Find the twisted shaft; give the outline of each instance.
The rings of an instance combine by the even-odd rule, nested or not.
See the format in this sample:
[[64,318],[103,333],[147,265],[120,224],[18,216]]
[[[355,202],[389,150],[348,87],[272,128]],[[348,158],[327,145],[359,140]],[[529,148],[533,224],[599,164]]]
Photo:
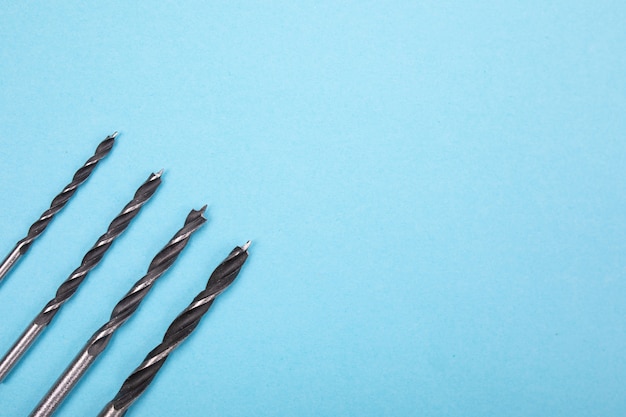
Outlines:
[[96,267],[112,244],[114,240],[122,234],[130,224],[132,220],[139,212],[141,208],[154,194],[161,182],[160,176],[162,172],[150,175],[147,181],[142,184],[136,192],[133,198],[110,224],[106,233],[102,235],[84,257],[79,267],[71,273],[58,289],[55,295],[35,318],[0,362],[0,383],[37,338],[50,323],[60,309],[75,293],[90,271]]
[[43,212],[39,219],[31,225],[26,236],[18,242],[13,249],[0,265],[0,281],[4,278],[15,264],[27,251],[35,239],[41,235],[58,212],[60,212],[77,190],[79,186],[87,180],[97,165],[99,161],[109,154],[114,144],[118,133],[116,132],[104,139],[98,146],[93,156],[90,157],[81,168],[76,171],[71,182],[53,199],[49,209]]
[[65,371],[48,392],[29,416],[34,417],[48,417],[52,415],[97,358],[104,350],[110,341],[114,332],[124,324],[138,308],[142,301],[159,277],[163,275],[174,263],[187,244],[192,234],[200,228],[206,221],[203,216],[206,206],[199,210],[192,210],[186,218],[184,225],[154,258],[151,263],[145,276],[138,280],[131,289],[115,306],[108,322],[95,332]]
[[135,400],[146,390],[173,350],[181,344],[193,331],[214,302],[215,298],[231,285],[239,273],[248,256],[247,250],[250,242],[242,247],[236,247],[211,275],[205,289],[196,296],[192,302],[171,324],[165,334],[161,343],[147,355],[143,361],[126,380],[113,400],[106,405],[98,417],[122,417]]

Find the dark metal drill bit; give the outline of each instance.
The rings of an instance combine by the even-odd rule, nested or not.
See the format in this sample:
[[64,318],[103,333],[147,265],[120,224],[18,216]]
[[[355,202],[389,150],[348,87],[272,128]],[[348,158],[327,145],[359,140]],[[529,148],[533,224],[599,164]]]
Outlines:
[[80,185],[86,181],[97,165],[111,150],[115,142],[118,132],[117,131],[103,140],[98,146],[95,152],[75,174],[72,180],[53,200],[50,206],[30,228],[26,236],[18,242],[13,249],[0,265],[0,281],[4,278],[15,264],[27,251],[35,239],[41,235],[58,212],[60,212],[74,194]]
[[79,267],[71,273],[58,289],[54,298],[49,301],[26,329],[0,362],[0,383],[29,348],[36,339],[50,323],[59,310],[74,294],[90,272],[102,259],[114,240],[122,234],[130,224],[132,220],[139,212],[141,208],[152,196],[160,185],[162,170],[158,173],[152,175],[139,187],[133,198],[110,224],[106,233],[102,235],[84,257]]
[[192,333],[211,306],[217,296],[230,286],[239,273],[248,256],[247,250],[251,242],[247,242],[243,247],[236,247],[211,275],[205,289],[196,296],[192,302],[171,324],[167,330],[162,342],[146,356],[144,360],[126,380],[113,400],[107,404],[97,417],[123,417],[131,405],[148,387],[165,362],[171,352],[178,346]]
[[184,225],[154,258],[151,263],[145,276],[136,282],[132,288],[118,303],[113,310],[109,321],[96,331],[57,381],[40,402],[30,416],[35,417],[50,417],[77,383],[108,345],[115,331],[123,325],[138,308],[142,301],[158,278],[166,272],[174,263],[187,244],[191,235],[207,221],[203,216],[206,206],[199,210],[192,210],[187,217]]

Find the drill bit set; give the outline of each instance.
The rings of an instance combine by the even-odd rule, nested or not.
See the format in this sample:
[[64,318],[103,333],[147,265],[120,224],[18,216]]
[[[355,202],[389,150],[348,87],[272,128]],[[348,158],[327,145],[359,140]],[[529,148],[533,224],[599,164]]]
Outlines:
[[[206,222],[204,205],[200,210],[191,210],[182,226],[152,260],[145,275],[139,279],[114,307],[109,320],[92,335],[67,368],[41,400],[30,415],[38,417],[51,416],[78,382],[108,345],[113,335],[136,311],[155,283],[174,263],[188,243],[191,236]],[[242,246],[235,247],[222,263],[212,273],[206,286],[169,326],[160,344],[150,352],[139,366],[126,380],[113,400],[106,405],[99,415],[103,417],[124,416],[131,405],[148,387],[172,351],[184,341],[197,326],[218,295],[230,286],[239,273],[248,256],[249,242]],[[58,288],[54,297],[46,304],[0,361],[0,383],[5,378],[51,322],[60,309],[77,291],[91,270],[99,264],[115,240],[126,230],[145,204],[150,200],[161,184],[162,171],[152,174],[137,190],[133,198],[112,221],[107,230],[84,256],[81,263]],[[41,235],[57,213],[64,207],[77,190],[89,177],[99,162],[111,152],[118,134],[116,132],[103,140],[98,146],[95,153],[75,174],[72,181],[53,200],[50,206],[30,228],[26,237],[19,241],[0,266],[0,282],[15,264],[27,251],[35,239]]]

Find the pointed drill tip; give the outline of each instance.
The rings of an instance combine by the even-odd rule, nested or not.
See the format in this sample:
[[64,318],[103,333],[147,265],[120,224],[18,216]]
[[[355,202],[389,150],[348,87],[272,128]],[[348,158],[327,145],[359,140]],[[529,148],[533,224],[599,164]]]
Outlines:
[[161,170],[154,174],[155,178],[160,178],[164,172],[164,169],[161,169]]
[[109,138],[114,139],[116,139],[119,134],[119,132],[117,131],[113,132],[109,137]]
[[251,241],[250,240],[246,242],[241,248],[243,251],[247,251],[251,244]]
[[208,206],[206,203],[205,205],[198,210],[193,210],[195,213],[197,215],[206,221],[207,220],[205,216],[204,215],[206,210]]

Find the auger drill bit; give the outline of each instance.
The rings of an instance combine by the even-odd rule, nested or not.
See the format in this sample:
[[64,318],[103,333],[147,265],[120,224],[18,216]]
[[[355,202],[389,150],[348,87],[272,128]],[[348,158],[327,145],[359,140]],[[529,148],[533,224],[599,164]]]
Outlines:
[[112,244],[114,240],[124,232],[145,203],[150,199],[160,185],[162,170],[158,173],[152,175],[139,187],[133,198],[110,224],[106,233],[102,235],[84,257],[80,266],[70,274],[57,290],[55,297],[51,299],[26,329],[0,362],[0,383],[38,337],[50,323],[60,309],[75,293],[90,271],[96,267]]
[[33,417],[48,417],[52,415],[82,377],[108,345],[115,331],[121,327],[134,313],[159,277],[163,275],[174,263],[187,244],[191,235],[207,221],[203,216],[206,206],[199,210],[192,210],[187,217],[184,225],[154,258],[151,263],[145,276],[136,282],[132,288],[118,303],[113,310],[109,321],[95,332],[65,371],[48,392],[29,416]]
[[125,415],[129,407],[143,394],[165,362],[171,352],[177,347],[192,333],[211,306],[217,296],[230,286],[239,273],[248,256],[247,250],[250,244],[250,241],[241,247],[236,247],[211,275],[205,289],[196,296],[192,302],[171,324],[167,330],[162,342],[146,356],[144,360],[126,380],[113,400],[107,404],[97,417],[121,417]]
[[42,234],[57,213],[60,212],[77,190],[79,186],[87,180],[97,165],[99,161],[109,154],[114,144],[118,133],[116,132],[104,139],[98,146],[95,152],[75,174],[72,180],[53,200],[50,206],[30,228],[26,236],[18,242],[13,249],[0,265],[0,282],[4,278],[20,258],[27,252],[34,240]]

